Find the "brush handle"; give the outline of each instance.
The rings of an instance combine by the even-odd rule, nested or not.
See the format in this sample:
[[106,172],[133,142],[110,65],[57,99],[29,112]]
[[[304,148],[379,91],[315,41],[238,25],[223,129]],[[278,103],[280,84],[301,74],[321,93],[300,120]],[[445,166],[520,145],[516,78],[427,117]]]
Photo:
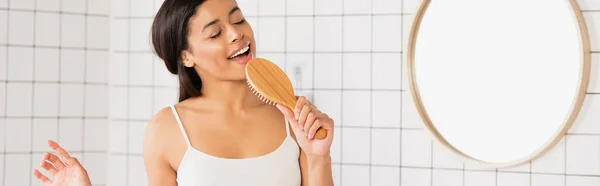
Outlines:
[[[327,136],[327,132],[324,128],[320,127],[316,132],[314,138],[319,139],[323,139]],[[294,102],[287,105],[286,105],[289,109],[293,111],[296,104],[296,101],[294,101]],[[298,98],[296,95],[296,99]]]

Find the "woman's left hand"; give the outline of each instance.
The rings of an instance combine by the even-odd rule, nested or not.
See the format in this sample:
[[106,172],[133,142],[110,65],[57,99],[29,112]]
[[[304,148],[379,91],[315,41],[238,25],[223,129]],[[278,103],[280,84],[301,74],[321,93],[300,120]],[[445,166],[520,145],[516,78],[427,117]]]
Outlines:
[[[285,116],[290,124],[300,147],[307,155],[325,156],[329,156],[331,145],[333,140],[334,120],[327,115],[321,112],[308,101],[304,96],[300,96],[293,111],[286,107],[278,104],[277,107]],[[323,139],[315,139],[314,136],[318,128],[324,128],[327,132],[327,136]]]

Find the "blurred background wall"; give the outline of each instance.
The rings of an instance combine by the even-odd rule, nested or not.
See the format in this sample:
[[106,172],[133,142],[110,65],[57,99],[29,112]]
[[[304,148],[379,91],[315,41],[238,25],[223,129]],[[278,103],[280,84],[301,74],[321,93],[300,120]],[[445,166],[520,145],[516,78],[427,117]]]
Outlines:
[[[258,57],[267,58],[279,64],[290,76],[299,94],[306,95],[321,109],[336,120],[336,138],[332,147],[333,172],[336,185],[351,186],[375,186],[394,185],[417,186],[585,186],[600,185],[600,56],[600,0],[579,0],[592,40],[592,79],[581,115],[566,137],[546,155],[535,161],[511,169],[488,169],[464,161],[430,138],[413,106],[402,61],[405,41],[419,0],[237,0],[243,13],[253,27],[258,46]],[[7,186],[43,185],[32,177],[31,169],[38,166],[42,154],[48,150],[44,143],[48,139],[54,139],[83,161],[95,186],[147,186],[142,154],[142,142],[145,126],[153,114],[177,101],[177,79],[168,73],[161,60],[152,53],[149,32],[153,16],[163,0],[0,0],[0,185]]]

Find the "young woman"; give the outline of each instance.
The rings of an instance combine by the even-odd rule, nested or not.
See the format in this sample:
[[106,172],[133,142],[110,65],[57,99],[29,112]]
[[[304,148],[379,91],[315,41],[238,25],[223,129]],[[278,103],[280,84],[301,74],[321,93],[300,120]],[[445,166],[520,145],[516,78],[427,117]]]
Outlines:
[[[333,186],[331,167],[330,148],[333,138],[333,120],[318,110],[303,97],[299,97],[296,107],[291,110],[281,106],[274,107],[261,102],[252,92],[246,84],[244,68],[247,62],[256,55],[256,45],[252,29],[243,16],[235,0],[166,0],[156,15],[152,28],[152,41],[155,52],[165,63],[168,70],[179,77],[179,103],[158,112],[147,125],[144,142],[144,159],[149,185],[154,186],[244,185],[267,186]],[[91,185],[85,169],[63,149],[52,141],[47,144],[58,154],[46,153],[40,165],[54,177],[53,182],[36,169],[33,173],[37,178],[48,185]],[[324,140],[312,138],[320,126],[327,130],[327,136]]]

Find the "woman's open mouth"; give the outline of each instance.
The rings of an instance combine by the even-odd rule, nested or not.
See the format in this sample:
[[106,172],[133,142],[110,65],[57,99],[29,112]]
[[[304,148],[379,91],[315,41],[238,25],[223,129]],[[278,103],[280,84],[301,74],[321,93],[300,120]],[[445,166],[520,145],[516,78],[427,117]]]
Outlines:
[[250,42],[248,42],[247,46],[241,49],[237,52],[229,57],[227,59],[233,62],[244,64],[245,64],[253,57],[250,55],[251,51]]

